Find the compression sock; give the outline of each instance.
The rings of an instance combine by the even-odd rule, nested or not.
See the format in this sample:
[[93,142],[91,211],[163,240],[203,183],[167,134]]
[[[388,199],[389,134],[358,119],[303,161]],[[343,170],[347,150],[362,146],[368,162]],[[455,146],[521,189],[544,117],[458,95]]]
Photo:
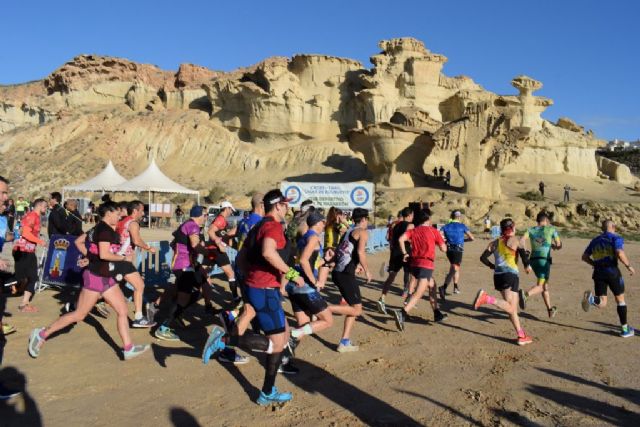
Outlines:
[[624,326],[627,325],[627,308],[626,303],[623,302],[618,304],[617,309],[618,317],[619,315],[620,324]]
[[294,329],[291,332],[291,336],[294,338],[299,338],[305,335],[310,335],[313,333],[312,328],[310,323],[306,324],[300,328]]
[[239,347],[247,351],[253,351],[264,352],[270,355],[273,351],[273,344],[271,340],[265,336],[258,334],[248,332],[241,336],[238,333],[237,325],[235,325],[230,335],[227,344],[232,347]]
[[270,395],[274,386],[277,373],[281,362],[282,356],[282,352],[268,354],[266,362],[264,384],[263,382],[262,392],[268,395]]

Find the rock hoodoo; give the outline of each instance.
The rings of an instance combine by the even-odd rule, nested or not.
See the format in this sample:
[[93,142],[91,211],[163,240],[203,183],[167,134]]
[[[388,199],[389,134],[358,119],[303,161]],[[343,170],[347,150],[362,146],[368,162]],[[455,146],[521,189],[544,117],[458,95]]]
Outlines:
[[[90,55],[78,56],[43,80],[22,85],[0,86],[0,145],[8,172],[24,178],[24,182],[55,186],[63,183],[50,171],[78,167],[80,161],[98,164],[110,156],[119,168],[119,159],[140,159],[141,165],[132,167],[132,174],[145,168],[147,155],[151,152],[165,171],[175,171],[180,183],[206,188],[221,180],[247,183],[263,171],[272,181],[314,173],[339,175],[340,179],[371,179],[387,187],[400,188],[422,185],[433,167],[443,166],[451,172],[451,183],[470,195],[500,199],[500,174],[506,172],[553,174],[561,173],[596,178],[599,170],[594,153],[600,141],[569,119],[563,118],[554,125],[540,116],[553,101],[533,94],[543,85],[530,77],[518,76],[511,81],[518,95],[498,95],[485,90],[466,76],[448,77],[441,71],[448,58],[429,51],[422,42],[409,37],[379,42],[380,52],[370,58],[374,68],[367,69],[358,61],[330,56],[300,54],[291,58],[273,57],[246,68],[225,73],[186,63],[173,72],[119,58]],[[45,168],[32,170],[20,160],[18,151],[31,152],[29,158]],[[625,174],[601,161],[601,168],[628,180]],[[80,167],[78,180],[91,172]]]

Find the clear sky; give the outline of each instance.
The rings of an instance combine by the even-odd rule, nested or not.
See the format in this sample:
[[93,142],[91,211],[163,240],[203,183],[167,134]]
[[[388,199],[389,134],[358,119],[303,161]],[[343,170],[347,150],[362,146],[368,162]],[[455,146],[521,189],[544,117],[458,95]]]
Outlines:
[[155,64],[164,69],[176,69],[180,63],[190,62],[218,70],[228,70],[252,64],[272,55],[290,56],[297,53],[317,53],[354,58],[370,66],[368,58],[379,51],[378,40],[409,35],[422,40],[431,51],[443,54],[450,59],[443,71],[449,76],[465,74],[487,89],[502,94],[516,94],[509,81],[518,74],[525,74],[542,81],[545,86],[537,94],[552,98],[556,104],[547,110],[545,117],[551,120],[566,116],[593,130],[602,138],[640,139],[640,0],[521,1],[463,0],[449,1],[412,0],[272,1],[159,0],[55,1],[32,0],[28,1],[5,1],[0,8],[0,84],[18,83],[42,78],[77,54],[90,53],[124,57],[135,61]]

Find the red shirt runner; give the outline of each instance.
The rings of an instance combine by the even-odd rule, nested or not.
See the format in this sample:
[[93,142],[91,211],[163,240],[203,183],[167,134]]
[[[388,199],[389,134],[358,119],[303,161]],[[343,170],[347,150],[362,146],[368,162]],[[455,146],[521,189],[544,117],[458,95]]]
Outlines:
[[[250,265],[246,281],[247,286],[257,288],[275,288],[280,287],[280,277],[282,273],[265,261],[262,263]],[[276,241],[276,250],[283,250],[286,246],[286,241],[282,225],[276,219],[263,223],[258,232],[256,238],[256,244],[261,251],[264,238],[270,238]]]
[[422,225],[407,231],[405,234],[411,242],[411,255],[409,264],[413,267],[419,267],[434,270],[435,252],[435,247],[445,243],[439,231],[431,226],[426,226]]

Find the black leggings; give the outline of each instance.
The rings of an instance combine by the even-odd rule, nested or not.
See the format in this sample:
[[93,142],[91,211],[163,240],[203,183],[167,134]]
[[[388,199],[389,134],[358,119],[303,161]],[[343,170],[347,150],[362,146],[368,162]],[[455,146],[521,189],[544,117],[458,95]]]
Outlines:
[[13,256],[15,264],[15,276],[20,286],[26,281],[26,286],[25,291],[35,293],[35,286],[38,280],[38,273],[37,258],[35,253],[31,253],[18,251],[14,251]]

